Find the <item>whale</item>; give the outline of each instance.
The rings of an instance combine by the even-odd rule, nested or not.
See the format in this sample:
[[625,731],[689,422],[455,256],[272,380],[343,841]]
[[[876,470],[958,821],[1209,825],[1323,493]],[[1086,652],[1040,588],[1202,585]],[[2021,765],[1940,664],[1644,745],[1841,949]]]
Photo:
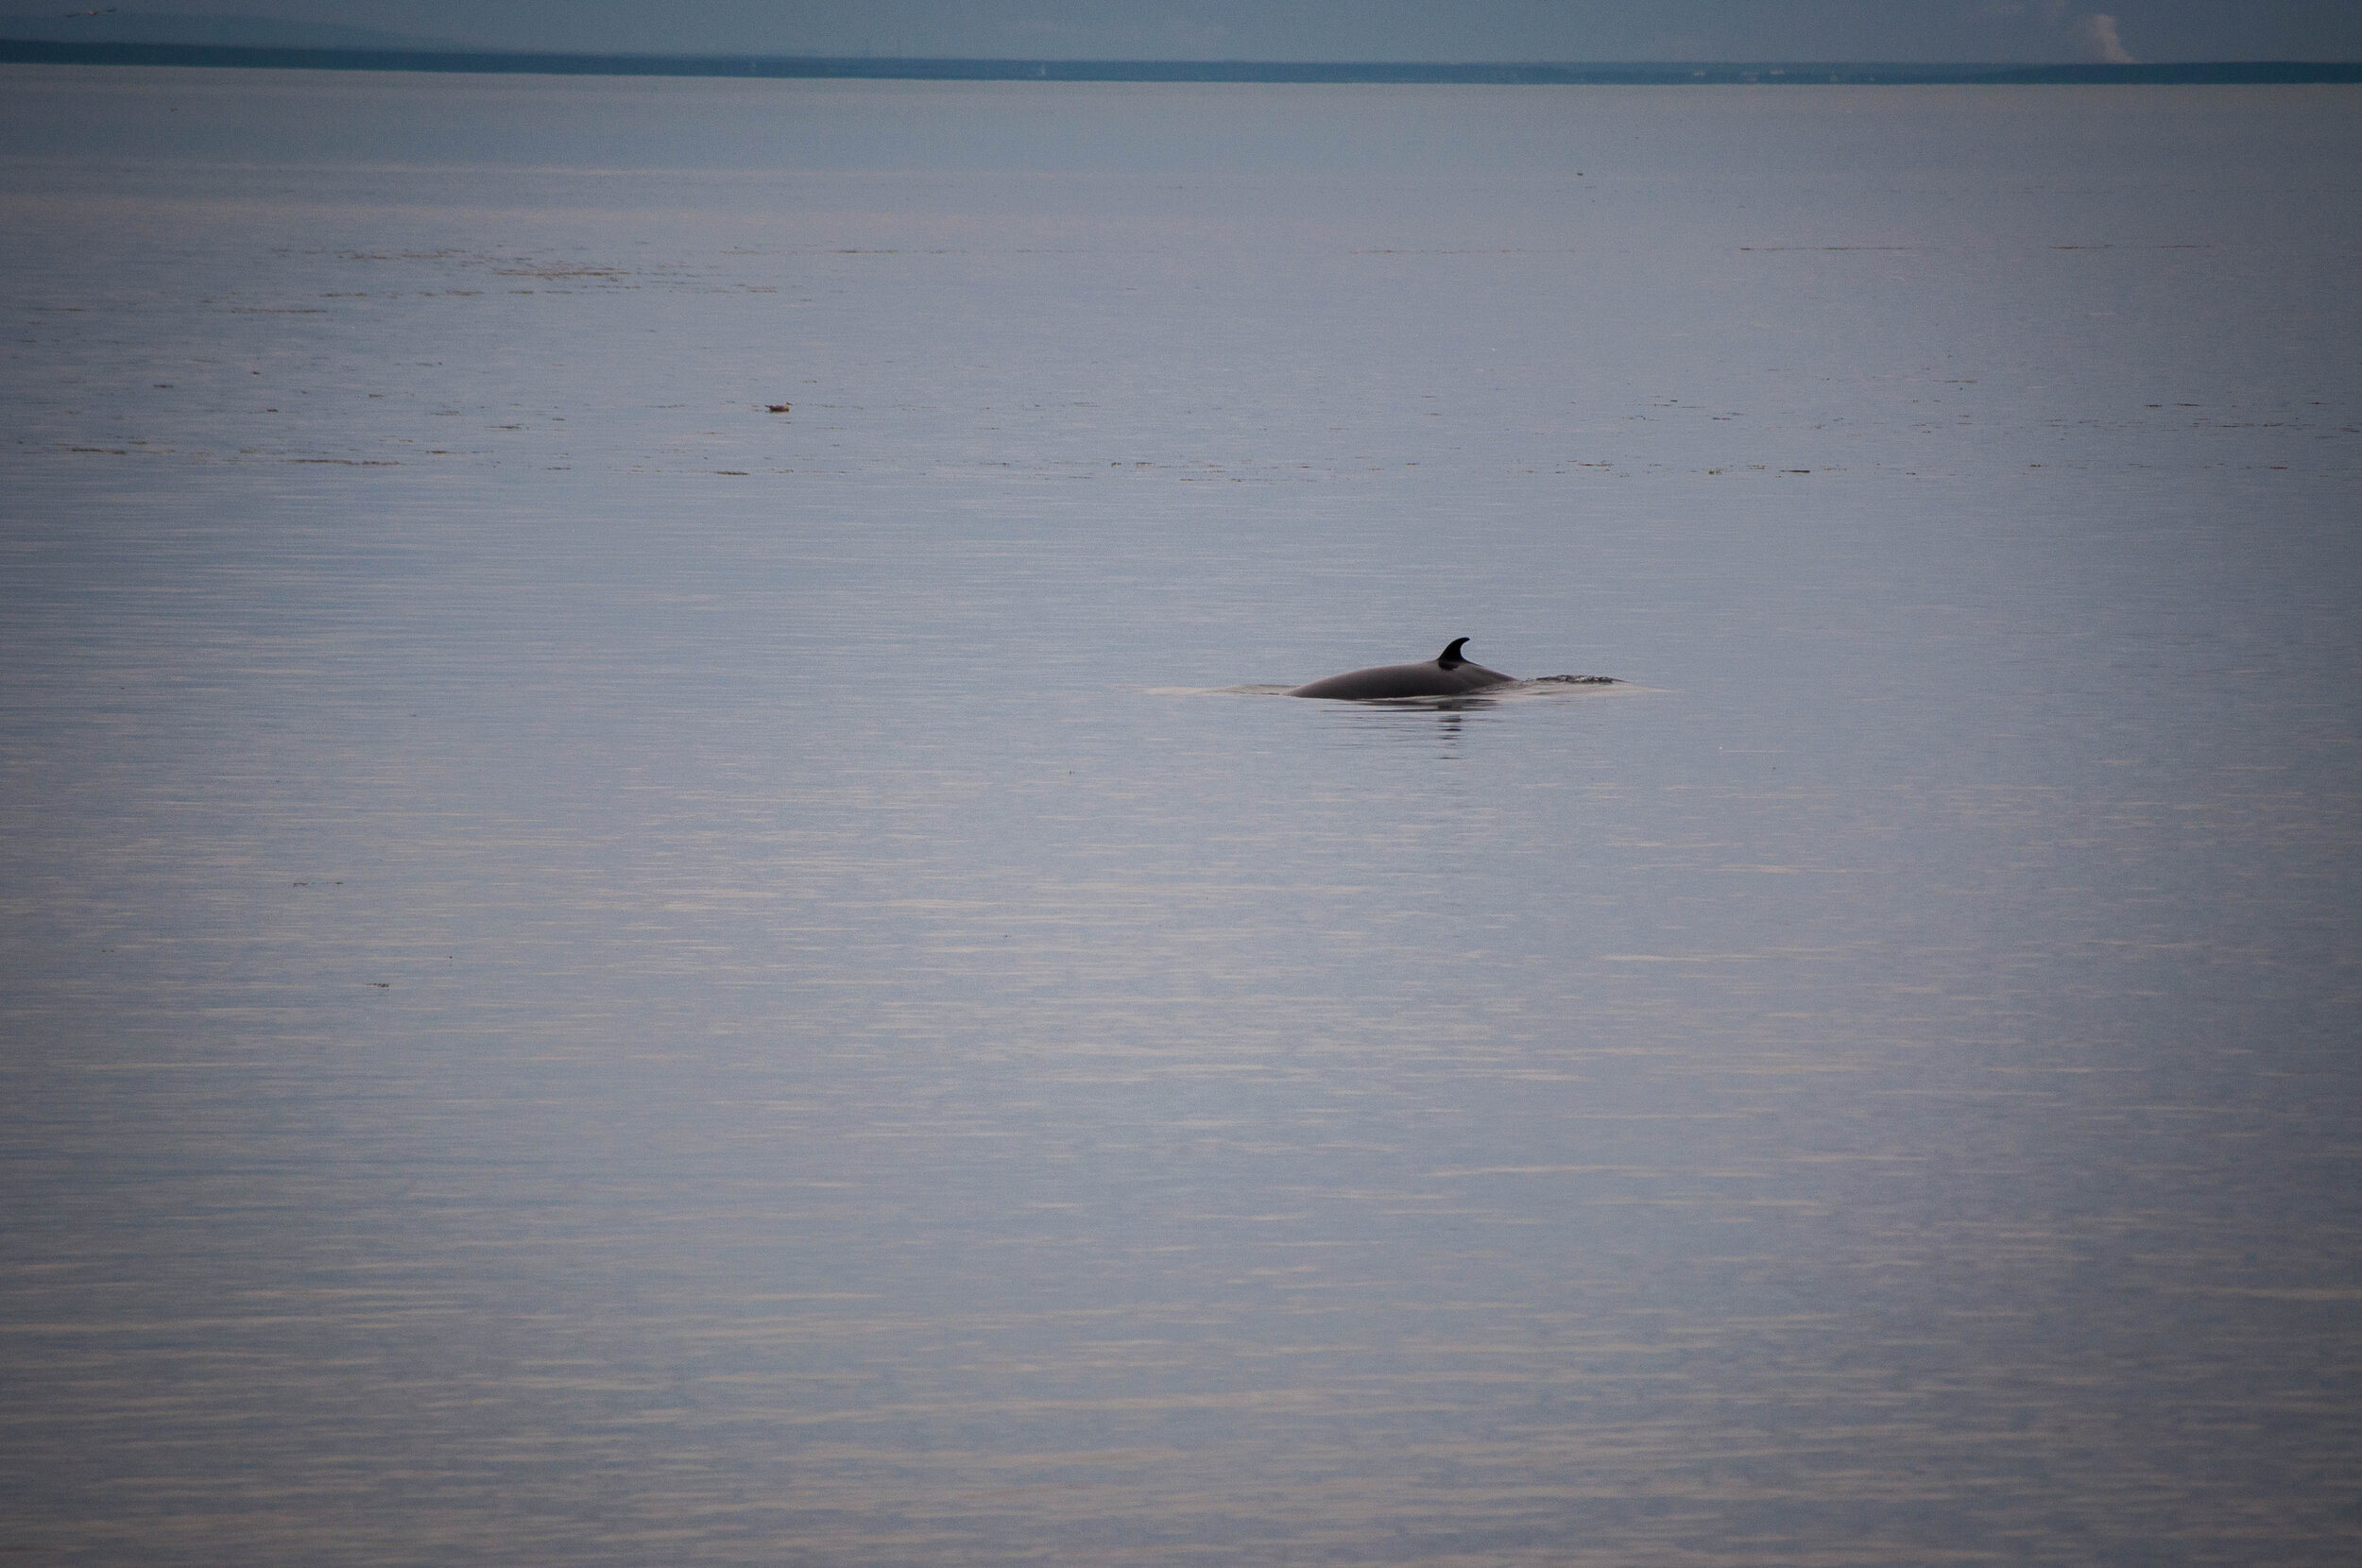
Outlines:
[[1462,657],[1461,651],[1469,639],[1460,638],[1453,639],[1434,660],[1368,668],[1333,675],[1294,689],[1287,694],[1297,697],[1361,701],[1423,697],[1455,696],[1517,682],[1517,678],[1476,664]]

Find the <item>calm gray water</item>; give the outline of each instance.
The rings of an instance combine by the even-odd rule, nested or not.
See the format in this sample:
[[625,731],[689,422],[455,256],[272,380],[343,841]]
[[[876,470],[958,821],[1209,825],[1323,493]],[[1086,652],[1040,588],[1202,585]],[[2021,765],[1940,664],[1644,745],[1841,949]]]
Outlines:
[[[2347,1564],[2362,1545],[2362,692],[2360,95],[2353,89],[1448,89],[563,80],[8,68],[1,72],[0,617],[0,1548],[10,1561],[107,1564]],[[1230,691],[1429,656],[1456,635],[1487,665],[1626,681],[1450,711],[1381,711]]]

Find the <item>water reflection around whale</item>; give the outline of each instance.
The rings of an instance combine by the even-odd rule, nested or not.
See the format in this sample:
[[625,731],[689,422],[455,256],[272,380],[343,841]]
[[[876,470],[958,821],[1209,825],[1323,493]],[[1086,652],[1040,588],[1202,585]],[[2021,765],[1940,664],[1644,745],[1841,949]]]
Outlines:
[[[1361,711],[1465,711],[1512,704],[1609,692],[1636,693],[1651,690],[1615,677],[1584,675],[1552,675],[1515,681],[1471,692],[1352,699],[1349,707]],[[1149,688],[1150,695],[1212,695],[1294,696],[1299,689],[1271,684],[1252,684],[1219,688]]]

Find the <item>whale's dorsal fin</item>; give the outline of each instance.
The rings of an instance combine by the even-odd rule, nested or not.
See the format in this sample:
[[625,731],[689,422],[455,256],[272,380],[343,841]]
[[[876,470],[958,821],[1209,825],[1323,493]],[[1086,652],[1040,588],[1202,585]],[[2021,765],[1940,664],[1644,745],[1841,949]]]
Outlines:
[[1448,670],[1456,667],[1466,661],[1461,656],[1461,649],[1469,639],[1463,637],[1452,640],[1437,658],[1436,662],[1441,668]]

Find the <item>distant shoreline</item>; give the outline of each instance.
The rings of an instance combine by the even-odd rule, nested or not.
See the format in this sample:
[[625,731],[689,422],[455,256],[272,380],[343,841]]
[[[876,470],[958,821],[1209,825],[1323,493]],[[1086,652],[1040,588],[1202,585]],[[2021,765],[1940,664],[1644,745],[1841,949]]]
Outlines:
[[2119,65],[2070,64],[2037,65],[1789,62],[1472,63],[964,60],[828,57],[633,55],[48,42],[0,39],[0,63],[590,76],[999,81],[1534,85],[2270,85],[2362,83],[2362,62],[2247,61]]

